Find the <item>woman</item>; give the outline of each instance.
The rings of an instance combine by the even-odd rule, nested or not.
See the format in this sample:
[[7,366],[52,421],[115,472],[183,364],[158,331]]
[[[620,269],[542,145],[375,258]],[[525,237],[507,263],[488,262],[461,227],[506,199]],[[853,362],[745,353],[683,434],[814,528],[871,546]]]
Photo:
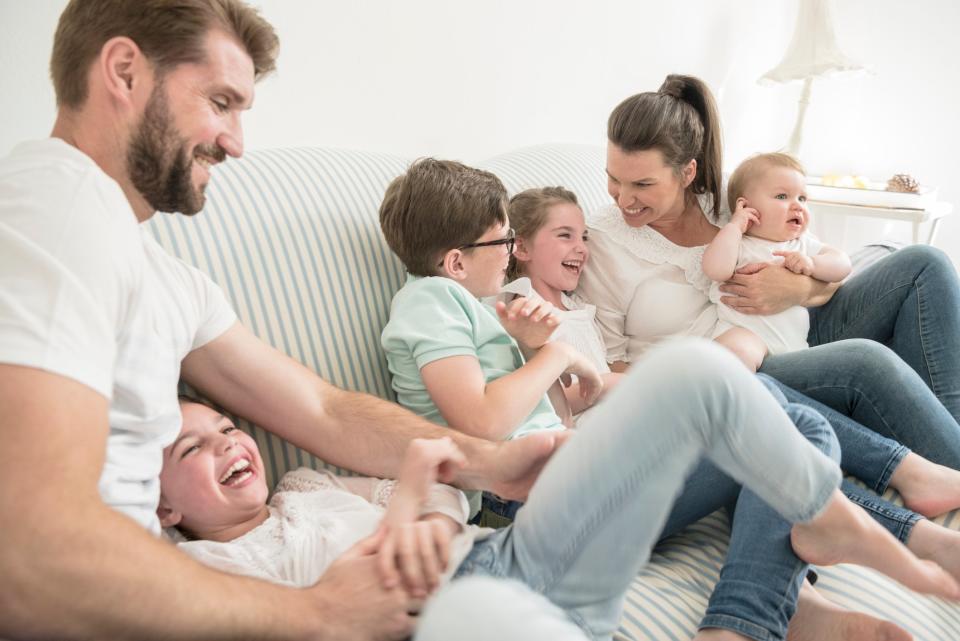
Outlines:
[[[769,264],[746,269],[723,288],[730,296],[724,301],[742,312],[775,313],[794,305],[823,306],[811,313],[810,349],[768,358],[760,369],[792,388],[784,390],[790,400],[805,402],[799,391],[882,434],[898,440],[922,456],[955,469],[960,467],[960,357],[960,288],[951,265],[939,252],[923,246],[899,251],[838,289]],[[708,301],[709,282],[700,267],[704,246],[719,232],[714,223],[724,219],[719,124],[712,96],[704,84],[693,77],[669,76],[659,91],[630,97],[612,112],[608,126],[607,186],[617,205],[597,212],[590,220],[593,260],[581,279],[580,294],[595,305],[612,367],[621,371],[653,343],[677,335],[709,336],[716,322],[716,310]],[[752,613],[724,575],[713,597],[701,638],[745,638],[738,632],[749,632]],[[843,450],[856,453],[862,440],[876,437],[868,431],[841,426],[841,417],[814,403],[832,419]],[[738,522],[743,520],[738,502],[731,551],[737,550]],[[780,585],[781,596],[788,602],[791,594]]]

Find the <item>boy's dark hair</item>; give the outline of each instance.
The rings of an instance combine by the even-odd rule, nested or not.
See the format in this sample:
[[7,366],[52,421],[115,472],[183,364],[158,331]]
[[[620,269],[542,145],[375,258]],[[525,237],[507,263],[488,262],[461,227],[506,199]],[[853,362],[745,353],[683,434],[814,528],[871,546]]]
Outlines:
[[71,0],[60,17],[55,36],[50,68],[58,106],[79,110],[87,98],[89,69],[105,43],[113,37],[126,36],[133,40],[152,64],[158,78],[182,63],[198,63],[206,60],[205,40],[211,30],[218,29],[235,38],[243,47],[253,62],[256,80],[274,70],[280,42],[272,26],[254,9],[241,0]]
[[438,263],[445,252],[475,241],[495,225],[503,225],[506,221],[507,192],[501,181],[492,173],[467,166],[459,162],[424,158],[413,163],[406,173],[393,180],[387,189],[379,213],[381,229],[389,246],[404,264],[409,273],[419,276],[436,275]]
[[[527,189],[515,195],[510,199],[508,207],[509,219],[518,239],[531,240],[540,228],[546,224],[549,208],[557,204],[566,203],[579,206],[576,195],[562,186],[553,186],[549,187]],[[522,276],[520,265],[515,256],[511,255],[507,275],[509,281]]]
[[736,202],[739,197],[743,196],[748,186],[763,175],[768,169],[775,167],[785,167],[796,171],[805,176],[806,173],[801,163],[795,158],[789,154],[781,152],[766,153],[756,154],[743,161],[732,174],[728,183],[728,204],[732,213],[736,210]]

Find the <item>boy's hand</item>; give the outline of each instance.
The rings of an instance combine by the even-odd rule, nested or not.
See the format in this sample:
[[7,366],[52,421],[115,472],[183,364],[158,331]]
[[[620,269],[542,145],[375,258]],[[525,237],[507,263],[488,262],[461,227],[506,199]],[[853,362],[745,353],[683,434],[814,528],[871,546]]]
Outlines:
[[524,297],[518,297],[508,304],[498,301],[495,307],[498,316],[505,330],[512,337],[523,347],[529,350],[537,350],[545,344],[556,328],[559,323],[559,318],[553,313],[554,305],[542,299],[536,300]]
[[760,222],[759,213],[756,209],[749,207],[745,198],[741,197],[736,200],[736,210],[732,215],[729,224],[735,226],[740,230],[741,234],[745,234],[751,226]]
[[451,538],[461,527],[452,518],[435,512],[418,521],[391,525],[382,522],[376,537],[382,532],[383,539],[378,549],[378,565],[385,590],[401,585],[415,599],[423,599],[439,586],[440,578],[449,563]]
[[570,374],[577,376],[581,398],[587,407],[592,406],[602,392],[604,383],[599,371],[587,357],[571,346],[564,344],[568,348],[570,363],[561,378],[561,382],[566,386],[570,385]]
[[814,268],[814,263],[811,257],[798,252],[776,251],[773,254],[784,258],[783,266],[794,273],[808,276],[812,276]]

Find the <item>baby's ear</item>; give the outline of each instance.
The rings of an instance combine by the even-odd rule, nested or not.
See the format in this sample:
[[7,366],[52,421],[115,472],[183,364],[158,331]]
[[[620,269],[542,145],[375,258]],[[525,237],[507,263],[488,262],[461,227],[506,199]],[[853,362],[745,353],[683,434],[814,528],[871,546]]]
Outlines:
[[160,521],[161,527],[166,528],[176,526],[182,519],[182,514],[171,509],[162,496],[161,497],[156,513]]

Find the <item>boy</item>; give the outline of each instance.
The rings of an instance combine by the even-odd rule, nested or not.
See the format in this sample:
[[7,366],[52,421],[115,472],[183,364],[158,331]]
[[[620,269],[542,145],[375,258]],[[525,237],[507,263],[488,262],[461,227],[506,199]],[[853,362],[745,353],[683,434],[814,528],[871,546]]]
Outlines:
[[738,268],[751,263],[766,263],[781,260],[788,270],[827,282],[840,282],[851,272],[851,260],[843,252],[825,245],[806,233],[811,218],[806,204],[805,173],[801,165],[791,156],[781,153],[756,154],[742,163],[734,172],[728,184],[728,199],[733,215],[706,249],[703,258],[703,272],[714,281],[710,294],[711,301],[717,303],[719,321],[712,337],[736,354],[752,371],[756,371],[767,354],[777,354],[806,348],[810,321],[806,309],[797,307],[769,316],[743,314],[719,303],[720,297],[719,284],[730,279]]

